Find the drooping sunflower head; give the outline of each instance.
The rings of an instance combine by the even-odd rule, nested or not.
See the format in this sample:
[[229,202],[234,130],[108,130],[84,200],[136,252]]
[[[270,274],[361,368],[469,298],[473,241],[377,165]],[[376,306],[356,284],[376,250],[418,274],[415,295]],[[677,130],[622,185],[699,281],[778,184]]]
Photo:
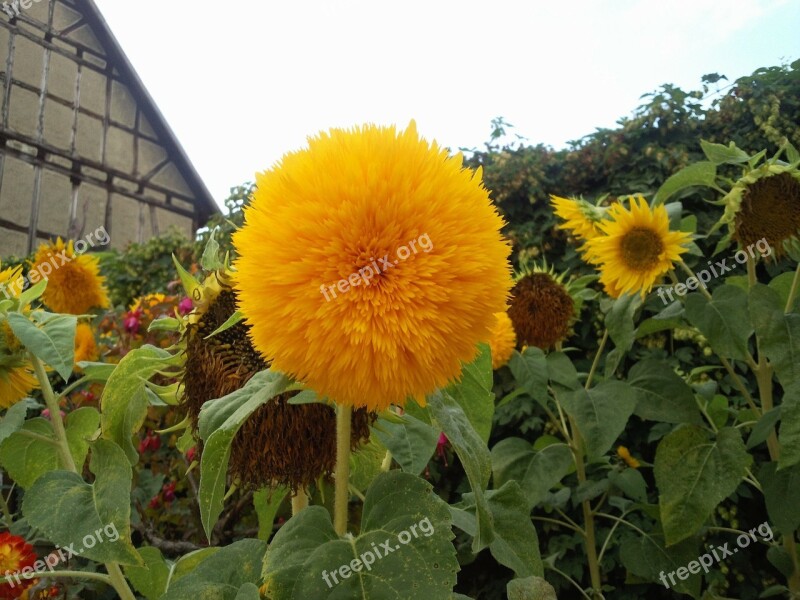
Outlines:
[[76,326],[75,345],[75,353],[74,360],[75,364],[84,361],[97,361],[99,354],[94,331],[88,323],[82,322]]
[[493,369],[498,369],[507,364],[511,356],[516,345],[516,336],[513,324],[507,312],[503,311],[496,313],[496,320],[489,339],[489,344],[491,351]]
[[666,208],[662,204],[652,209],[642,196],[631,198],[629,210],[620,203],[613,205],[609,210],[610,219],[602,221],[598,226],[604,234],[586,242],[586,259],[600,267],[601,279],[610,295],[617,297],[625,293],[647,295],[656,281],[666,274],[687,250],[691,239],[691,233],[670,230]]
[[[293,405],[289,403],[290,393],[274,399],[255,411],[236,434],[231,446],[230,472],[244,487],[260,487],[277,484],[285,485],[294,490],[306,487],[320,477],[329,476],[335,465],[336,449],[335,412],[331,407],[318,403]],[[186,407],[193,429],[197,431],[200,411],[205,402],[222,397],[241,388],[258,372],[268,368],[268,364],[254,348],[248,335],[250,326],[241,321],[215,335],[211,335],[225,324],[237,310],[236,292],[231,286],[233,274],[226,272],[211,275],[201,287],[196,290],[197,307],[186,319],[187,324],[184,335],[186,347],[182,404]],[[369,427],[376,415],[361,409],[353,412],[351,444],[354,449],[369,437]]]
[[511,299],[508,313],[516,335],[517,347],[533,346],[546,350],[551,349],[567,338],[576,316],[575,302],[568,288],[563,281],[563,275],[557,276],[552,269],[535,268],[520,276],[511,291]]
[[581,199],[570,199],[551,195],[551,204],[556,215],[565,221],[558,225],[558,229],[566,230],[582,241],[588,241],[602,234],[597,224],[603,219],[607,209],[592,205]]
[[776,256],[783,254],[783,244],[797,238],[800,228],[800,172],[797,167],[767,163],[750,171],[737,182],[723,200],[726,206],[725,212],[719,223],[728,223],[733,237],[743,249],[764,242],[774,251]]
[[[9,532],[1,532],[0,537],[0,574],[11,574],[21,572],[24,568],[33,566],[37,559],[32,546],[19,536],[13,535]],[[15,580],[8,583],[0,583],[0,598],[9,600],[20,597],[30,587],[36,584],[36,579],[25,579],[20,576],[20,584]]]
[[461,156],[451,157],[438,145],[421,140],[413,123],[405,131],[369,125],[348,130],[335,129],[309,139],[309,148],[286,155],[272,170],[257,175],[257,189],[245,214],[245,226],[232,237],[239,256],[237,261],[240,307],[252,329],[253,344],[277,368],[338,403],[381,409],[393,403],[402,404],[411,396],[423,401],[426,394],[458,377],[462,364],[475,358],[479,341],[487,339],[497,312],[503,310],[511,283],[508,256],[511,249],[500,233],[503,223],[480,180],[480,175],[463,168]]
[[100,275],[98,257],[76,253],[72,240],[66,243],[59,237],[56,242],[41,244],[36,253],[29,274],[29,279],[35,271],[41,278],[49,281],[41,300],[53,311],[71,314],[85,314],[94,308],[107,308],[109,304],[104,277]]

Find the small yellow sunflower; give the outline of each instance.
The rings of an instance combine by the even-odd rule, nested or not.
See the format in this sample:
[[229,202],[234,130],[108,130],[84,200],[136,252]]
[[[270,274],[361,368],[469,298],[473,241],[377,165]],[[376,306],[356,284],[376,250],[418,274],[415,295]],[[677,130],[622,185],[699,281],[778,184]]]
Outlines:
[[76,328],[75,345],[75,354],[74,361],[76,365],[82,361],[97,361],[99,354],[93,329],[88,323],[79,323]]
[[596,207],[582,200],[565,198],[551,195],[551,204],[556,215],[565,221],[557,228],[568,231],[576,237],[585,241],[591,240],[602,234],[597,225],[602,219],[607,209],[600,207]]
[[617,453],[618,457],[622,459],[628,466],[632,468],[637,469],[642,465],[636,458],[631,455],[629,449],[624,446],[619,446],[617,449]]
[[491,333],[489,340],[491,352],[493,369],[498,369],[507,364],[511,356],[516,345],[516,336],[512,322],[506,311],[496,313],[496,321]]
[[499,232],[504,224],[481,182],[481,175],[463,168],[461,156],[449,157],[447,151],[420,138],[413,122],[406,130],[368,125],[348,130],[335,129],[309,139],[309,148],[285,155],[272,170],[257,175],[257,189],[245,213],[245,226],[232,237],[239,257],[236,263],[240,308],[249,323],[254,346],[278,369],[339,403],[379,410],[412,397],[423,403],[425,395],[459,377],[462,363],[474,360],[479,342],[488,338],[497,312],[504,310],[511,282],[508,258],[510,247]]
[[601,279],[610,295],[617,296],[625,293],[646,295],[657,281],[671,269],[673,265],[687,249],[686,245],[691,241],[691,233],[669,231],[669,220],[666,209],[662,204],[652,209],[642,197],[631,199],[630,211],[621,204],[615,204],[609,210],[610,220],[601,221],[598,226],[604,234],[586,242],[586,259],[600,266]]
[[557,277],[553,270],[536,267],[531,271],[521,275],[511,291],[511,299],[508,313],[516,334],[517,345],[521,347],[534,346],[544,350],[551,349],[567,338],[576,315],[575,302],[568,288],[563,282],[563,275]]
[[65,243],[60,237],[56,242],[41,245],[37,251],[29,273],[29,279],[34,271],[48,279],[48,284],[41,299],[54,312],[73,314],[85,314],[93,308],[108,308],[109,301],[105,285],[105,278],[99,274],[99,262],[96,257],[75,253],[73,241]]
[[24,363],[17,366],[11,366],[13,365],[4,366],[0,364],[0,408],[8,408],[29,395],[32,391],[40,386],[30,367]]

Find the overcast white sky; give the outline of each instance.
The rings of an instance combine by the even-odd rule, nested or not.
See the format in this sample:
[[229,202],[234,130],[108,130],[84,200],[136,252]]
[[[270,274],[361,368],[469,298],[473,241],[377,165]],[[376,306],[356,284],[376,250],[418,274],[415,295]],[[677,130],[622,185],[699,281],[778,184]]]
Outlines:
[[533,143],[545,143],[558,148],[599,128],[611,126],[641,103],[638,96],[668,82],[689,89],[699,88],[701,75],[717,71],[733,80],[757,69],[800,58],[800,3],[796,0],[694,0],[496,1],[406,0],[392,3],[380,0],[226,0],[95,0],[122,46],[218,202],[224,200],[231,186],[253,179],[254,173],[270,167],[284,152],[302,147],[308,135],[330,127],[372,122],[404,125],[414,117],[422,134],[452,148],[481,146],[489,135],[491,118],[502,116]]

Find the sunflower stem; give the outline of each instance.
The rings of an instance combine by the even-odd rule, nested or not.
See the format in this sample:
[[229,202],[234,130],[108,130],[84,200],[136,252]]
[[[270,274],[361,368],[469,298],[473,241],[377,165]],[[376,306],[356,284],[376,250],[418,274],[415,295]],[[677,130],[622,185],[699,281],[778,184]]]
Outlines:
[[291,502],[292,516],[297,515],[302,509],[306,508],[309,504],[309,498],[304,488],[300,487],[295,494],[291,496]]
[[393,458],[391,452],[392,451],[387,450],[380,467],[382,472],[388,472],[391,467]]
[[73,472],[78,472],[69,447],[66,432],[62,418],[58,401],[53,391],[42,361],[32,353],[28,353],[32,364],[48,409],[50,413],[50,422],[56,436],[59,452],[61,456],[62,467]]
[[[773,368],[762,351],[760,335],[756,331],[756,343],[758,363],[752,367],[757,381],[762,410],[765,414],[774,408],[773,385]],[[794,597],[800,590],[800,565],[793,531],[783,533],[783,544],[793,563],[793,572],[787,579],[788,586]],[[781,453],[781,448],[774,428],[772,427],[766,440],[769,454],[771,461],[778,463]],[[748,280],[750,289],[757,283],[754,258],[750,256],[747,261]],[[785,312],[789,311],[793,302],[793,297],[796,293],[797,282],[800,265],[798,265],[793,281],[786,307]]]
[[346,534],[347,530],[348,517],[350,462],[352,406],[339,404],[337,408],[337,417],[336,421],[337,433],[337,447],[335,472],[334,521],[334,528],[338,535],[342,536]]
[[800,282],[800,261],[798,263],[793,279],[789,294],[785,308],[785,314],[791,312],[794,302],[797,296],[798,289]]
[[[40,384],[41,391],[50,412],[50,421],[57,439],[59,451],[64,468],[80,475],[79,471],[73,459],[57,399],[48,378],[42,361],[34,353],[29,352],[30,359],[36,376]],[[137,600],[134,595],[123,575],[118,563],[109,562],[104,564],[108,572],[108,578],[103,580],[112,585],[119,596],[123,600]]]

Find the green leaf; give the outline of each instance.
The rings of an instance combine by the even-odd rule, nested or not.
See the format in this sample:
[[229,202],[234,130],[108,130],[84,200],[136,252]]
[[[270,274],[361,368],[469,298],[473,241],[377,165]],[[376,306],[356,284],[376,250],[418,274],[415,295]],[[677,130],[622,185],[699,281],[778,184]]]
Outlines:
[[800,314],[794,313],[784,314],[784,306],[777,291],[762,284],[757,284],[750,290],[749,307],[751,316],[760,341],[760,347],[769,360],[779,380],[784,388],[800,382]]
[[589,390],[579,389],[574,391],[557,393],[558,398],[565,411],[574,418],[579,430],[585,441],[587,453],[590,460],[597,459],[608,451],[624,429],[636,405],[637,397],[635,390],[625,382],[613,380],[606,380]]
[[703,423],[691,387],[663,361],[656,359],[646,359],[635,364],[630,370],[627,382],[636,392],[636,406],[634,413],[643,419],[672,423]]
[[258,539],[266,541],[272,536],[274,520],[276,515],[289,491],[286,487],[279,486],[274,489],[262,488],[253,493],[253,503],[257,514],[259,527],[258,534]]
[[641,503],[647,503],[647,485],[642,475],[638,469],[628,468],[621,471],[614,470],[609,473],[609,483],[621,490],[628,498]]
[[534,347],[529,347],[521,354],[514,350],[508,365],[520,389],[528,393],[532,398],[541,403],[546,403],[549,397],[547,388],[548,380],[548,361],[541,349]]
[[381,466],[388,450],[375,435],[371,435],[367,442],[351,453],[350,460],[350,485],[361,491],[365,491],[371,484],[377,475],[382,471]]
[[170,575],[168,583],[168,590],[181,579],[192,574],[198,565],[221,550],[219,547],[207,547],[188,553],[177,560],[171,567]]
[[255,584],[251,583],[245,583],[240,588],[237,593],[234,600],[260,600],[261,596],[258,588]]
[[575,390],[582,387],[578,379],[578,373],[572,362],[567,355],[562,352],[551,352],[546,356],[548,377],[551,383],[556,389],[561,388],[568,390]]
[[713,143],[701,139],[700,143],[703,152],[710,161],[716,165],[727,164],[739,164],[747,162],[750,158],[748,154],[736,146],[734,142],[730,142],[729,146],[725,146],[721,144]]
[[716,167],[713,162],[705,161],[700,161],[689,165],[671,176],[663,183],[656,193],[652,203],[655,206],[662,204],[676,193],[690,187],[701,186],[714,186],[716,178]]
[[70,315],[57,315],[49,313],[43,313],[39,327],[20,313],[8,313],[7,321],[16,336],[26,348],[51,367],[66,381],[70,378],[74,364],[74,354],[75,334],[77,323],[77,317]]
[[[543,576],[543,568],[536,531],[531,521],[529,503],[516,481],[508,481],[500,489],[487,492],[486,496],[493,520],[495,536],[489,547],[492,556],[501,564],[514,571],[516,577]],[[461,506],[451,508],[454,524],[468,534],[474,536],[477,531],[475,512],[474,494],[465,494]]]
[[748,450],[753,448],[766,441],[769,435],[774,429],[781,416],[782,406],[777,406],[761,416],[753,427],[747,442],[746,446]]
[[203,339],[208,339],[223,332],[227,330],[244,320],[244,315],[240,310],[236,310],[226,321],[211,333]]
[[[26,421],[19,430],[8,437],[0,446],[0,464],[7,470],[10,477],[25,489],[29,488],[45,473],[66,467],[61,461],[52,424],[49,420],[39,417]],[[73,460],[78,468],[82,467],[88,451],[88,439],[96,432],[99,421],[99,415],[93,407],[83,407],[68,415],[66,423],[67,438]],[[39,438],[32,437],[27,434],[34,434]],[[49,443],[40,438],[51,440]]]
[[668,577],[670,573],[675,574],[678,568],[687,568],[688,563],[698,560],[699,545],[697,538],[691,538],[669,547],[665,548],[660,538],[652,535],[638,536],[624,536],[620,548],[620,559],[627,570],[637,577],[663,585],[660,577],[663,572],[670,589],[699,599],[702,580],[701,574],[686,573],[687,580],[682,580],[674,574],[671,582]]
[[522,579],[512,579],[507,585],[507,596],[508,600],[557,600],[556,594],[554,589],[544,578],[537,576],[532,576]]
[[493,379],[493,373],[491,365],[491,353],[488,345],[482,344],[477,358],[471,363],[462,366],[461,380],[457,383],[447,387],[446,391],[462,408],[468,419],[486,444],[488,441],[492,425],[492,419],[494,412],[494,395],[492,391]]
[[[167,592],[159,600],[235,600],[253,596],[237,596],[243,588],[245,594],[252,594],[252,588],[248,585],[257,586],[261,580],[260,574],[262,561],[267,549],[267,543],[261,540],[245,539],[219,549],[214,554],[197,556],[201,560],[188,571],[184,567],[178,577],[174,573],[170,580]],[[186,556],[176,565],[175,572]]]
[[373,429],[374,436],[392,453],[393,459],[397,461],[403,470],[414,475],[418,475],[423,472],[436,449],[440,433],[437,429],[407,414],[400,415],[401,423],[392,423],[380,418]]
[[713,349],[721,356],[738,360],[745,360],[748,355],[747,342],[754,329],[747,317],[747,293],[738,287],[725,284],[714,290],[711,302],[701,293],[693,293],[686,296],[685,307],[687,317],[692,324],[697,327],[708,340]]
[[197,290],[201,287],[199,282],[188,272],[183,267],[173,253],[172,257],[173,261],[186,295],[190,298],[195,298],[195,290]]
[[500,487],[512,480],[516,480],[524,492],[529,511],[545,498],[549,492],[573,468],[573,456],[569,447],[562,443],[550,444],[536,453],[529,441],[519,438],[505,438],[496,444],[491,451],[495,487]]
[[124,570],[127,577],[133,585],[136,591],[143,595],[149,600],[159,600],[166,591],[170,573],[170,569],[159,549],[149,546],[138,549],[139,553],[143,560],[145,566],[127,566]]
[[115,444],[106,440],[98,440],[93,444],[90,470],[96,476],[93,484],[87,484],[77,472],[55,471],[43,474],[25,494],[22,507],[24,515],[30,525],[42,531],[50,541],[63,547],[74,545],[74,550],[83,557],[98,562],[115,562],[127,565],[142,564],[142,559],[132,545],[130,539],[130,503],[132,471],[123,451]]
[[219,243],[215,240],[216,232],[216,227],[210,233],[200,261],[202,268],[206,271],[215,271],[224,268],[224,263],[219,259],[220,248]]
[[797,500],[797,493],[800,488],[800,465],[778,470],[775,462],[764,463],[758,472],[758,478],[762,486],[766,503],[767,513],[771,522],[777,526],[783,533],[794,532],[800,525],[800,504]]
[[396,469],[378,476],[366,494],[359,536],[341,539],[334,531],[328,511],[318,505],[306,508],[287,522],[276,534],[266,555],[264,573],[273,600],[312,599],[382,600],[392,598],[448,598],[456,582],[457,563],[453,537],[449,506],[435,494],[430,483]]
[[660,494],[659,501],[661,518],[667,545],[673,545],[691,536],[700,528],[716,506],[732,493],[740,483],[752,461],[752,457],[747,453],[739,431],[732,428],[724,428],[719,431],[715,440],[710,440],[706,431],[698,426],[685,426],[665,436],[659,444],[656,452],[654,473]]
[[[291,381],[281,373],[268,370],[255,374],[243,388],[218,400],[206,404],[201,411],[199,429],[204,436],[205,445],[201,456],[200,481],[198,496],[201,518],[206,535],[210,540],[213,527],[223,508],[228,465],[233,439],[245,420],[261,406],[285,391]],[[222,416],[226,416],[224,422],[218,423]]]
[[783,400],[780,406],[781,412],[781,422],[779,436],[781,451],[779,462],[779,469],[783,469],[800,463],[800,383],[796,383],[784,390]]
[[47,286],[48,280],[44,280],[39,282],[35,285],[22,292],[17,299],[18,306],[25,307],[42,296]]
[[113,441],[124,450],[131,466],[135,465],[139,459],[138,452],[132,441],[132,437],[143,425],[149,403],[146,391],[146,383],[157,371],[165,369],[175,359],[170,353],[162,349],[149,345],[145,345],[128,353],[118,364],[108,380],[101,397],[101,426],[104,438]]
[[491,475],[491,456],[487,447],[468,419],[460,405],[446,392],[438,391],[428,397],[428,410],[432,418],[446,435],[461,462],[472,490],[475,495],[477,508],[478,534],[473,538],[472,551],[476,554],[491,543],[493,536],[491,516],[484,494]]
[[178,331],[179,329],[180,321],[173,317],[160,317],[152,321],[148,327],[148,332],[157,331]]
[[8,409],[0,422],[0,444],[12,434],[17,431],[22,427],[26,417],[27,411],[27,402],[22,401],[13,405]]

